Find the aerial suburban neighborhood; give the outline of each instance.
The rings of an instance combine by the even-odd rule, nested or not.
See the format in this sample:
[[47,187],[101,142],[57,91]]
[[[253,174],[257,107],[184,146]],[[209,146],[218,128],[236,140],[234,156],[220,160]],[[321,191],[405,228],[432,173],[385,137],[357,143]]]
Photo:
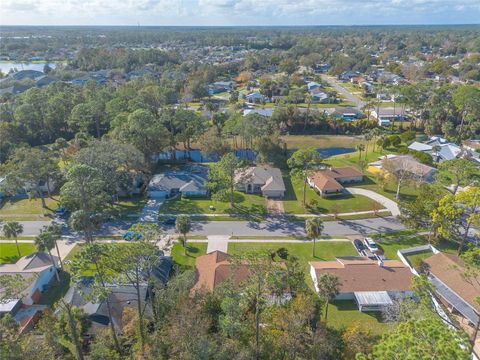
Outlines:
[[0,34],[0,359],[332,359],[426,359],[447,360],[480,358],[480,30],[479,25],[318,27],[116,27],[1,26]]

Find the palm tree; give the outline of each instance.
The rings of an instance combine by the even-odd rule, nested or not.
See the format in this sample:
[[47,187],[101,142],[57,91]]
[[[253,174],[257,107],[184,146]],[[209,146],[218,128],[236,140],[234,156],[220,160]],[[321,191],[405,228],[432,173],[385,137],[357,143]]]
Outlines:
[[359,153],[359,161],[361,158],[361,154],[364,150],[365,152],[365,145],[363,144],[358,144],[357,147],[357,149]]
[[61,230],[60,226],[52,224],[53,225],[48,225],[45,230],[47,232],[51,234],[51,235],[54,239],[55,247],[57,252],[57,256],[58,256],[61,269],[63,270],[63,265],[58,246],[57,240],[61,238]]
[[16,221],[9,221],[4,224],[3,228],[3,232],[6,238],[13,238],[15,241],[18,257],[22,257],[20,250],[17,237],[22,233],[23,233],[23,225]]
[[341,285],[339,278],[335,275],[330,273],[324,273],[317,279],[317,287],[320,295],[325,301],[325,307],[326,305],[325,314],[325,323],[327,322],[328,316],[328,306],[330,302],[334,300],[337,295],[339,294],[339,290]]
[[55,238],[52,232],[50,232],[45,226],[41,232],[35,239],[35,244],[38,251],[43,252],[47,251],[50,257],[51,262],[55,270],[56,278],[59,283],[60,281],[59,275],[52,253],[51,255],[51,251],[55,246]]
[[184,248],[184,252],[186,256],[187,253],[187,234],[190,230],[191,228],[191,224],[190,217],[186,215],[179,215],[176,220],[176,230],[180,233],[182,234],[182,244]]
[[323,221],[318,217],[314,217],[306,220],[306,224],[305,222],[307,236],[313,239],[313,243],[312,256],[315,257],[315,252],[316,240],[320,237],[322,232],[324,228]]
[[435,161],[438,162],[439,158],[439,153],[441,150],[441,146],[439,145],[435,145],[432,147],[432,151],[435,156]]
[[368,149],[369,142],[372,140],[373,136],[370,131],[368,132],[364,135],[365,141],[366,139],[365,154],[365,160],[367,159]]

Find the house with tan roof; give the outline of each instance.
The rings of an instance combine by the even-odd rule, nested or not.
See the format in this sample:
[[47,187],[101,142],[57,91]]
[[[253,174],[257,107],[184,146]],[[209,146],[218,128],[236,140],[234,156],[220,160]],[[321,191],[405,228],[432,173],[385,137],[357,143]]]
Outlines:
[[279,168],[265,167],[256,166],[258,167],[250,167],[238,170],[235,176],[235,181],[237,190],[247,193],[261,193],[264,197],[273,198],[280,198],[284,197],[286,189],[281,172]]
[[230,255],[221,251],[215,251],[208,254],[197,257],[195,265],[196,278],[196,282],[192,290],[194,291],[203,290],[212,291],[220,284],[230,279],[236,287],[237,286],[249,277],[250,273],[248,264],[232,264]]
[[360,311],[378,311],[385,307],[393,304],[393,300],[399,298],[412,296],[411,285],[412,274],[409,268],[400,261],[394,260],[377,261],[362,257],[339,257],[334,261],[326,261],[310,262],[310,275],[318,292],[318,280],[322,274],[327,273],[335,275],[339,278],[341,284],[339,293],[335,300],[354,300],[357,304]]
[[480,311],[480,305],[475,299],[480,296],[480,277],[470,278],[464,276],[465,269],[465,265],[462,259],[454,255],[440,252],[423,260],[424,265],[424,269],[430,281],[434,286],[437,294],[441,301],[450,311],[460,315],[467,320],[474,326],[478,324]]
[[322,196],[332,194],[342,193],[345,191],[344,184],[357,183],[364,181],[364,174],[353,167],[343,167],[341,168],[330,168],[317,171],[307,177],[308,184]]

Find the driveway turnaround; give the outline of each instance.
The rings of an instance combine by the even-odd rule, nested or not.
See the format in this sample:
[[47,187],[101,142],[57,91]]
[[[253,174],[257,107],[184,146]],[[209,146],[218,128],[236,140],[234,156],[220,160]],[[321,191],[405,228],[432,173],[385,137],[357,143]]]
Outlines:
[[399,216],[400,212],[399,208],[396,202],[374,191],[361,188],[349,187],[345,189],[352,194],[362,195],[368,197],[373,200],[374,200],[382,205],[386,208],[391,212],[392,216]]

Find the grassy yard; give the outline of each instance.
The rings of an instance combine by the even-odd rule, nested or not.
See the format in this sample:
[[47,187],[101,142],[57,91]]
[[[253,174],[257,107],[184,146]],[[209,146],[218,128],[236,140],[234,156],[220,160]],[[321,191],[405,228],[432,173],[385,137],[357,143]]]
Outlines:
[[285,141],[289,150],[294,150],[302,148],[314,147],[317,148],[340,147],[354,147],[364,141],[361,138],[356,136],[332,135],[287,135],[280,138]]
[[[166,201],[162,206],[159,213],[182,213],[193,214],[197,213],[208,214],[241,214],[263,216],[266,212],[266,203],[265,198],[260,195],[248,194],[237,192],[235,192],[235,208],[231,210],[229,202],[215,201],[209,198],[178,198]],[[214,206],[214,210],[210,210],[210,206]]]
[[0,220],[14,220],[18,221],[23,219],[26,220],[47,220],[53,216],[53,212],[59,205],[58,198],[44,198],[48,209],[43,209],[41,199],[33,199],[23,198],[21,199],[8,199],[0,204]]
[[421,271],[423,261],[433,255],[433,252],[429,251],[425,251],[423,252],[417,253],[406,257],[410,264],[419,272]]
[[185,255],[185,251],[181,243],[178,242],[174,244],[171,253],[171,257],[172,255],[175,264],[181,268],[186,269],[193,268],[195,264],[195,260],[197,257],[205,254],[207,249],[207,243],[187,243],[187,255]]
[[[16,263],[19,257],[18,256],[16,247],[15,243],[0,243],[0,264],[7,264]],[[23,257],[32,253],[36,250],[34,243],[19,243],[20,252]]]
[[[406,237],[399,239],[384,239],[380,236],[376,241],[380,248],[383,249],[385,256],[389,259],[398,259],[397,251],[402,249],[425,245],[428,244],[427,239],[423,236]],[[441,241],[440,243],[434,246],[441,251],[449,253],[456,253],[457,246],[454,242]]]
[[345,328],[351,325],[353,321],[358,320],[363,328],[367,330],[370,330],[373,335],[381,335],[390,329],[391,325],[382,321],[380,313],[371,312],[365,313],[359,311],[357,305],[352,301],[345,300],[343,301],[336,301],[329,305],[328,325],[337,329]]
[[[331,195],[327,197],[323,198],[319,195],[307,185],[306,192],[306,202],[307,206],[305,210],[302,205],[303,193],[303,181],[300,179],[291,179],[287,177],[284,177],[284,181],[287,189],[286,195],[283,201],[285,212],[292,214],[315,213],[331,213],[335,208],[340,213],[372,210],[372,200],[364,196],[347,194]],[[382,205],[378,205],[378,209],[383,209]]]
[[[335,156],[327,159],[325,162],[332,166],[342,167],[343,166],[353,166],[362,171],[363,171],[366,176],[366,180],[360,184],[352,184],[351,187],[359,187],[375,191],[391,199],[396,201],[395,195],[396,197],[397,183],[393,180],[387,181],[383,189],[377,185],[376,175],[370,173],[362,169],[360,161],[363,161],[365,165],[371,162],[377,161],[380,156],[391,153],[395,154],[396,153],[395,149],[390,149],[380,152],[376,148],[376,152],[372,151],[372,147],[371,143],[366,157],[364,151],[359,159],[359,153],[357,152]],[[402,184],[400,191],[400,196],[402,200],[414,201],[418,192],[416,184]]]
[[266,252],[270,250],[276,251],[280,248],[286,248],[290,256],[295,256],[307,271],[309,261],[322,261],[333,260],[338,256],[354,256],[358,254],[350,242],[330,241],[317,241],[316,246],[315,256],[312,255],[313,242],[297,243],[274,243],[270,242],[260,243],[229,243],[228,249],[228,253],[234,255],[251,252],[255,253]]
[[142,211],[147,201],[146,197],[140,196],[133,196],[130,198],[122,198],[112,206],[113,211],[117,217],[122,218],[128,218],[128,214],[140,214]]

